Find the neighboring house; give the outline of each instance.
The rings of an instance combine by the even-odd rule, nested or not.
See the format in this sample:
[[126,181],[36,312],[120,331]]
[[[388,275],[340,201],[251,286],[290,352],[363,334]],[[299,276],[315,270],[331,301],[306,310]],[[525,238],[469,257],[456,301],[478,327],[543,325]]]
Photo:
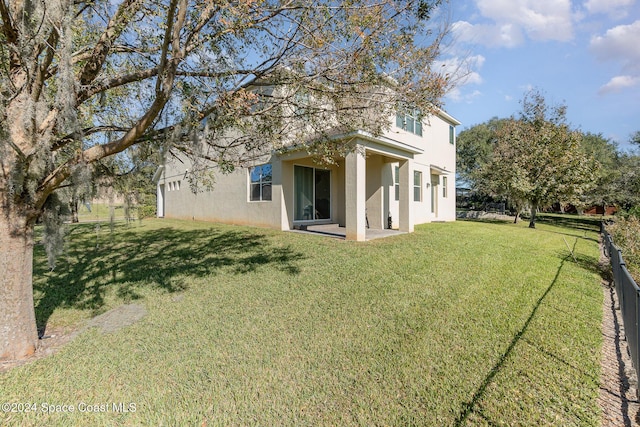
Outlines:
[[608,215],[608,216],[616,214],[618,210],[617,207],[610,205],[598,205],[590,206],[580,211],[575,205],[569,204],[562,206],[558,203],[557,203],[552,206],[552,210],[555,212],[575,214],[594,215]]
[[190,219],[269,227],[281,230],[289,230],[315,224],[336,223],[346,228],[346,238],[350,240],[365,240],[365,228],[377,229],[392,228],[411,233],[415,225],[435,221],[454,221],[456,217],[455,167],[456,161],[455,127],[461,123],[442,110],[436,115],[427,117],[420,121],[409,115],[398,115],[389,130],[379,137],[360,131],[336,136],[350,139],[358,148],[332,165],[317,165],[304,149],[269,155],[249,168],[241,168],[229,174],[216,173],[216,182],[211,190],[193,194],[186,179],[189,173],[190,162],[173,160],[160,167],[154,179],[157,183],[157,212],[159,217]]

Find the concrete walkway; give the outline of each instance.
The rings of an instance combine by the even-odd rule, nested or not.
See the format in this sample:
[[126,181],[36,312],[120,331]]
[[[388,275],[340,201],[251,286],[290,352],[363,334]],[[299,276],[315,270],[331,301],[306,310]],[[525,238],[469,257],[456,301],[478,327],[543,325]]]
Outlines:
[[637,397],[638,381],[630,358],[620,311],[616,293],[614,288],[605,283],[603,287],[604,293],[603,321],[602,325],[603,343],[602,352],[600,392],[598,402],[602,410],[602,427],[640,426],[640,404]]

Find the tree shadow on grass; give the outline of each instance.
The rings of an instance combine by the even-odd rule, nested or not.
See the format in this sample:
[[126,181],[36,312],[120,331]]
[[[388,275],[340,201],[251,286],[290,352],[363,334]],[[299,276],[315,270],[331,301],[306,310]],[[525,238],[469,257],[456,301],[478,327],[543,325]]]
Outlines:
[[[505,219],[485,218],[457,218],[456,221],[470,222],[474,222],[492,224],[498,224],[502,225],[509,224],[514,224],[514,220],[512,219]],[[518,220],[519,224],[520,220]]]
[[522,327],[514,336],[506,350],[499,358],[495,365],[491,369],[472,397],[469,402],[463,402],[461,410],[455,422],[454,426],[460,426],[465,425],[469,417],[473,414],[478,414],[484,418],[492,424],[478,408],[478,404],[484,396],[488,387],[503,367],[516,346],[523,338],[536,314],[544,301],[556,284],[560,276],[560,274],[565,264],[570,259],[569,255],[562,260],[554,278],[545,291],[536,302],[529,316],[524,323]]
[[[554,226],[561,228],[576,230],[585,232],[585,234],[582,238],[586,240],[597,242],[597,238],[588,237],[586,233],[588,231],[599,232],[599,227],[600,221],[593,218],[585,218],[581,217],[569,218],[546,216],[540,213],[537,217],[536,224],[542,224]],[[514,221],[496,219],[480,218],[463,218],[456,221],[473,222],[501,225],[513,225]],[[576,237],[575,232],[568,232],[552,231],[547,229],[545,232],[558,234],[567,236],[572,238]],[[527,223],[530,221],[525,218],[519,218],[517,224]]]
[[538,351],[540,351],[547,356],[562,363],[579,372],[585,373],[583,370],[564,359],[535,344],[525,337],[531,323],[548,295],[555,286],[566,263],[574,263],[580,267],[590,271],[601,272],[598,261],[595,258],[575,253],[575,251],[578,240],[577,237],[572,248],[566,248],[569,250],[557,253],[561,261],[555,276],[548,287],[536,302],[529,316],[524,323],[521,329],[516,333],[505,351],[491,369],[476,391],[471,400],[467,402],[463,402],[461,410],[455,422],[455,426],[460,426],[465,425],[470,416],[476,415],[481,417],[491,425],[493,424],[489,418],[482,412],[478,405],[484,396],[488,387],[492,382],[497,374],[501,371],[517,344],[521,341],[527,343]]
[[574,252],[572,253],[567,249],[565,250],[560,250],[556,252],[556,256],[560,258],[566,257],[569,262],[584,270],[597,274],[603,278],[606,276],[606,272],[599,263],[596,257]]
[[600,232],[600,224],[602,220],[600,218],[574,215],[556,215],[538,214],[536,217],[536,223],[540,223],[564,227],[582,230]]
[[43,246],[36,246],[34,255],[34,285],[36,320],[39,333],[43,334],[51,314],[59,307],[89,310],[95,315],[99,313],[104,305],[107,293],[112,292],[125,302],[140,298],[140,290],[145,287],[161,289],[169,293],[183,291],[189,287],[189,279],[219,274],[244,274],[252,272],[263,266],[271,265],[287,274],[299,274],[298,261],[304,259],[304,254],[295,251],[289,246],[275,245],[268,236],[245,229],[210,228],[186,231],[170,228],[139,230],[119,223],[110,230],[108,225],[90,224],[79,224],[73,226],[67,236],[67,248],[60,258],[54,271],[48,270]]

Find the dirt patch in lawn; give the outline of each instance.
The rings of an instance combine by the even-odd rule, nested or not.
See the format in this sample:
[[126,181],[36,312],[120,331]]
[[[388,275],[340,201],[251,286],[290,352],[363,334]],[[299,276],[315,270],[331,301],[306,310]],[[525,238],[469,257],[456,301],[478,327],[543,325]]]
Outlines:
[[47,328],[46,332],[39,340],[37,352],[32,356],[22,360],[13,360],[0,362],[0,373],[5,372],[15,367],[23,365],[48,356],[55,353],[81,333],[92,327],[98,328],[101,333],[107,334],[115,332],[122,328],[134,324],[146,315],[146,310],[143,305],[135,304],[126,304],[108,311],[91,319],[82,327],[78,329],[72,330],[61,328]]
[[90,320],[87,327],[97,327],[103,333],[112,333],[124,327],[134,324],[146,315],[146,310],[143,306],[136,304],[127,304],[108,311]]

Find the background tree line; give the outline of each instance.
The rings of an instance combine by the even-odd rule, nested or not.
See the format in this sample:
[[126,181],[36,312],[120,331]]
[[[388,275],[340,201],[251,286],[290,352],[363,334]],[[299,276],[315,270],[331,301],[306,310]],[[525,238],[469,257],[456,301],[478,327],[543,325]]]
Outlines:
[[635,149],[628,152],[621,151],[616,143],[599,134],[572,129],[566,120],[566,105],[549,105],[540,91],[534,90],[526,93],[521,102],[522,108],[518,115],[507,118],[495,118],[462,131],[457,138],[457,159],[458,187],[469,187],[471,200],[478,202],[503,201],[518,215],[525,207],[531,209],[530,226],[535,227],[535,213],[540,209],[562,210],[572,206],[579,212],[595,206],[603,207],[614,206],[621,211],[640,214],[640,139],[640,130],[629,139]]

